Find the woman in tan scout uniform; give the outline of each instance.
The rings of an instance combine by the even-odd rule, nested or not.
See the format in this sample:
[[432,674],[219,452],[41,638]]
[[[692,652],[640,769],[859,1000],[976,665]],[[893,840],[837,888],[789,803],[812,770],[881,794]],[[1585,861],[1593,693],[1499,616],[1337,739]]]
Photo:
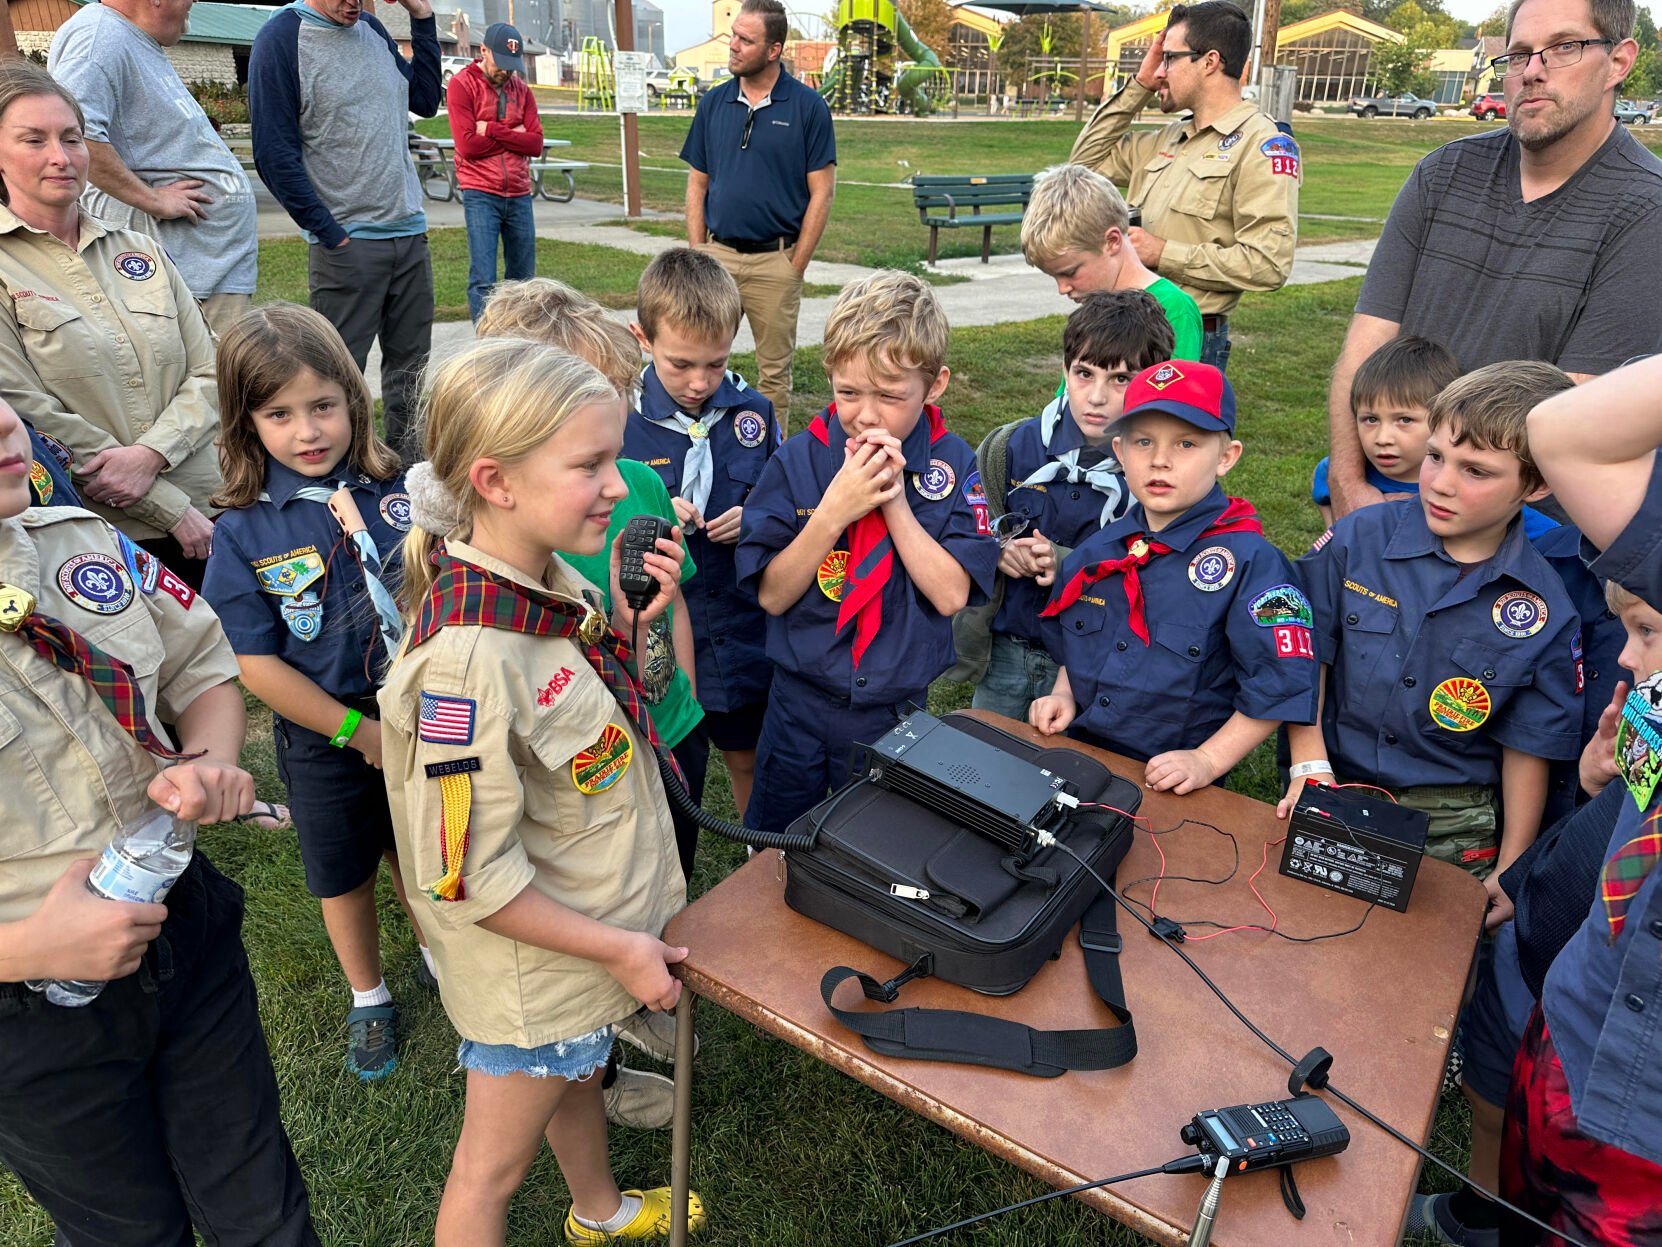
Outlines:
[[213,339],[186,284],[153,237],[109,228],[79,208],[89,163],[80,107],[45,71],[25,61],[0,64],[0,290],[10,297],[0,300],[0,395],[33,427],[65,444],[74,455],[74,474],[86,504],[144,546],[193,586],[199,586],[212,532],[208,500],[221,484],[214,443],[219,427]]
[[[94,515],[72,507],[30,509],[30,438],[16,414],[0,401],[0,788],[8,796],[0,826],[0,1157],[58,1224],[58,1241],[81,1247],[172,1247],[200,1235],[220,1244],[314,1246],[304,1187],[279,1121],[277,1086],[259,1024],[254,987],[240,937],[242,894],[197,852],[162,904],[123,904],[95,897],[85,887],[91,865],[122,825],[160,806],[199,823],[228,820],[252,809],[253,780],[236,765],[245,727],[236,663],[212,610],[181,580]],[[95,999],[79,1009],[53,1004],[26,984],[43,979],[107,981]],[[175,723],[179,753],[162,734],[161,721]]]
[[[668,1010],[681,990],[667,968],[686,955],[656,938],[686,898],[673,829],[654,755],[656,740],[618,639],[588,599],[595,591],[551,550],[600,551],[612,509],[627,492],[615,465],[623,433],[618,392],[592,366],[553,349],[514,339],[489,339],[444,364],[434,376],[425,427],[427,455],[407,476],[414,524],[404,552],[408,627],[400,656],[381,694],[384,762],[402,871],[437,963],[441,998],[462,1039],[457,1059],[467,1071],[466,1114],[434,1234],[439,1247],[488,1247],[503,1244],[507,1207],[546,1136],[573,1196],[564,1234],[572,1244],[648,1238],[668,1231],[669,1189],[619,1191],[609,1168],[600,1076],[617,1026],[643,1005]],[[667,597],[676,577],[654,572]],[[695,1196],[691,1221],[704,1219]]]

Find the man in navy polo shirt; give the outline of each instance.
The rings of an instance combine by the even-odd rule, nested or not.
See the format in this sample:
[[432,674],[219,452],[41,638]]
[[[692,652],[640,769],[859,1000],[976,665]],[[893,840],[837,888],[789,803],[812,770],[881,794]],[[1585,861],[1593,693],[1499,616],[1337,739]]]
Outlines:
[[686,207],[689,244],[716,257],[737,281],[755,342],[758,389],[772,401],[781,427],[786,427],[792,384],[791,372],[803,275],[826,225],[835,187],[835,144],[830,112],[822,97],[782,70],[779,61],[788,32],[786,10],[780,0],[745,0],[732,26],[729,65],[733,78],[708,93],[700,103],[680,156],[690,165]]

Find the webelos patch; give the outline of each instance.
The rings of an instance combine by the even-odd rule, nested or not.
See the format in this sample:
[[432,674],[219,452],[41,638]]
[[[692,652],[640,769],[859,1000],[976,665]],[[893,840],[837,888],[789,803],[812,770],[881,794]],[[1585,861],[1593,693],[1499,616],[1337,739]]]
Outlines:
[[251,566],[263,592],[281,596],[297,595],[322,577],[325,569],[323,558],[314,545],[295,549],[281,555],[252,561]]
[[1453,677],[1438,684],[1432,691],[1428,705],[1431,718],[1436,725],[1452,732],[1467,732],[1475,730],[1488,720],[1492,711],[1492,700],[1488,690],[1480,681],[1466,677]]
[[740,414],[733,426],[736,440],[745,448],[754,448],[761,445],[766,435],[766,425],[760,416],[753,412],[746,411]]
[[1492,609],[1492,618],[1495,626],[1502,634],[1515,639],[1527,638],[1541,631],[1548,619],[1548,610],[1544,599],[1534,593],[1522,590],[1515,590],[1503,594],[1496,600]]
[[149,280],[157,271],[157,262],[154,257],[144,252],[136,251],[130,251],[119,254],[114,261],[115,270],[125,278],[136,281]]
[[572,780],[577,789],[586,795],[594,795],[613,787],[629,769],[633,754],[633,745],[627,733],[615,724],[608,724],[600,736],[592,745],[576,754],[571,763]]
[[411,526],[411,503],[408,494],[401,492],[394,492],[381,497],[378,509],[385,523],[400,532],[408,532]]
[[1195,588],[1204,592],[1217,592],[1229,584],[1236,573],[1236,562],[1232,551],[1222,546],[1214,546],[1203,550],[1192,559],[1188,566],[1188,578]]
[[992,531],[989,508],[985,490],[980,474],[977,470],[971,472],[964,482],[962,493],[964,499],[970,507],[976,523],[976,530],[979,535],[990,535]]
[[956,479],[950,465],[941,459],[933,459],[925,470],[914,474],[913,478],[914,486],[919,494],[930,501],[939,501],[945,499],[953,489]]
[[1297,143],[1291,136],[1277,133],[1260,144],[1259,151],[1269,159],[1272,174],[1278,174],[1298,178],[1300,173],[1300,153]]
[[1157,390],[1162,391],[1176,381],[1184,379],[1185,375],[1173,364],[1169,362],[1162,365],[1148,380],[1148,384]]
[[32,489],[41,506],[49,505],[54,494],[55,484],[50,472],[46,466],[37,460],[32,460],[29,469],[29,478]]
[[126,609],[134,599],[135,592],[133,584],[121,562],[111,556],[100,553],[86,553],[74,556],[61,565],[57,573],[58,584],[65,597],[80,608],[99,614],[114,614]]
[[1313,611],[1305,595],[1293,584],[1280,584],[1267,589],[1254,598],[1249,607],[1254,623],[1259,627],[1272,628],[1291,625],[1308,629],[1313,627]]
[[1629,693],[1623,705],[1615,739],[1615,760],[1617,768],[1640,810],[1648,809],[1662,776],[1662,672],[1656,672],[1637,684]]
[[833,549],[823,560],[816,573],[816,581],[823,595],[833,602],[840,603],[844,594],[849,556],[849,551]]

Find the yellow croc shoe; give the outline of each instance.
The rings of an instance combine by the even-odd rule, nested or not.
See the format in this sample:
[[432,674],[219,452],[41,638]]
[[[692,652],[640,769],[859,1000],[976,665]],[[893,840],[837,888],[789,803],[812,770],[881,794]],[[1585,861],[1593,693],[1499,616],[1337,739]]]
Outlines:
[[[646,1191],[628,1190],[621,1193],[625,1196],[633,1196],[642,1200],[642,1207],[635,1217],[620,1229],[608,1232],[582,1225],[569,1210],[564,1227],[565,1239],[572,1244],[600,1244],[665,1237],[670,1233],[671,1215],[671,1188],[661,1187]],[[706,1222],[706,1212],[697,1192],[688,1192],[689,1230],[698,1230]]]

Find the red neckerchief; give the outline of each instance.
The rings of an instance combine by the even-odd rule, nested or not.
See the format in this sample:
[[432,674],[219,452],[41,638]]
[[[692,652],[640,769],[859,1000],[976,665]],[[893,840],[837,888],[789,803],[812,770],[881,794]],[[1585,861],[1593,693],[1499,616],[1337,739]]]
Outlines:
[[[836,626],[838,634],[854,619],[855,629],[851,654],[853,667],[857,669],[864,653],[878,634],[882,619],[881,594],[891,575],[893,566],[893,548],[880,507],[856,520],[848,528],[849,554],[844,592],[840,603]],[[834,402],[810,423],[807,431],[823,445],[829,446],[829,419],[836,419],[836,406]],[[929,423],[931,446],[948,432],[938,407],[930,403],[923,409]]]
[[[1040,613],[1041,617],[1053,617],[1074,604],[1087,587],[1116,574],[1122,574],[1129,607],[1129,622],[1132,630],[1146,646],[1150,640],[1145,618],[1144,599],[1138,571],[1154,557],[1172,553],[1174,548],[1140,533],[1127,540],[1127,554],[1117,559],[1105,559],[1076,573],[1049,604]],[[1253,505],[1244,499],[1229,498],[1223,511],[1195,540],[1232,532],[1264,532]]]

